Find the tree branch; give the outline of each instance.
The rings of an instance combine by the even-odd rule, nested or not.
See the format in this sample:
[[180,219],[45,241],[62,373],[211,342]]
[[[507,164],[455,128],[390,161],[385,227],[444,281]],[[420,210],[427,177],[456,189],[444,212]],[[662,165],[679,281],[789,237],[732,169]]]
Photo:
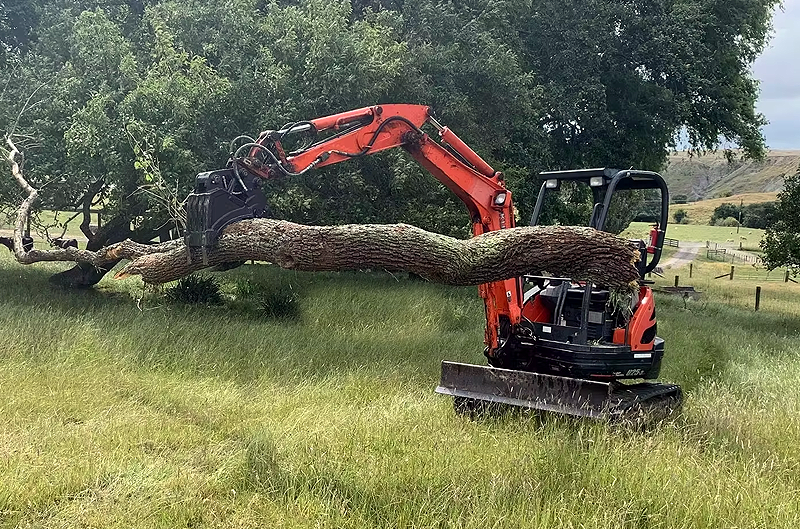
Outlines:
[[[24,177],[22,171],[22,166],[24,162],[24,156],[17,148],[9,136],[6,141],[10,149],[8,155],[8,159],[11,165],[12,174],[20,186],[27,195],[21,204],[17,214],[17,218],[14,233],[14,251],[15,257],[19,262],[23,262],[29,252],[25,252],[22,239],[25,223],[32,206],[38,198],[38,191],[31,186]],[[20,162],[16,161],[19,156]]]
[[81,212],[83,216],[82,221],[79,227],[81,231],[87,238],[87,240],[91,241],[95,235],[90,229],[91,219],[91,208],[94,198],[102,189],[105,184],[104,178],[91,183],[86,193],[82,199],[82,207]]

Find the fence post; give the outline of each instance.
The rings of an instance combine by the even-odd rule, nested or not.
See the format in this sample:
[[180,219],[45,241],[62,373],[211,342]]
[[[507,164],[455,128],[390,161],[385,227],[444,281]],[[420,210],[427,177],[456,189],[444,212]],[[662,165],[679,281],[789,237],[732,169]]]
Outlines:
[[756,287],[755,300],[755,311],[758,311],[760,306],[761,289],[761,285]]
[[675,277],[674,286],[677,288],[679,285],[679,277],[677,274]]
[[785,271],[784,282],[787,283],[789,282],[789,271],[788,269]]
[[732,280],[734,279],[734,275],[735,267],[733,266],[731,266],[730,275],[730,280]]
[[689,265],[689,276],[690,280],[692,278],[693,270],[693,263],[690,262]]

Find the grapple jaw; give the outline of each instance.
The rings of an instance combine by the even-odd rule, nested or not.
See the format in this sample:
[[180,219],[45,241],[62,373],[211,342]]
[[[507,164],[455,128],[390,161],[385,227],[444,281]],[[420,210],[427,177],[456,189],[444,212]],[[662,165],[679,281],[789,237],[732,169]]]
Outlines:
[[202,249],[204,256],[210,248],[215,247],[222,230],[228,225],[238,221],[266,216],[267,207],[265,197],[258,186],[259,180],[254,177],[239,178],[231,168],[201,173],[197,175],[195,188],[186,201],[187,227],[184,239],[187,246],[191,249]]

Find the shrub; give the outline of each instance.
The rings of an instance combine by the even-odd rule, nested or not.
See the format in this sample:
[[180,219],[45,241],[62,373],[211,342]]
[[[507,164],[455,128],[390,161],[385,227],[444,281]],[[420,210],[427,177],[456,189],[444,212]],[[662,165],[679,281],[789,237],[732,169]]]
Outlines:
[[291,286],[286,287],[282,287],[262,293],[259,297],[260,306],[265,316],[269,318],[288,320],[293,320],[299,318],[300,314],[298,298]]
[[192,274],[181,279],[166,291],[167,298],[173,301],[190,304],[222,304],[222,298],[219,285],[213,277],[196,274]]
[[687,220],[687,213],[685,209],[680,208],[676,210],[673,214],[673,218],[676,223],[681,224],[682,224],[684,220]]
[[765,203],[755,203],[743,207],[742,212],[742,226],[753,228],[765,229],[774,223],[777,216],[777,208],[775,202],[767,202]]
[[246,305],[254,305],[268,318],[286,320],[298,319],[300,315],[299,297],[291,285],[264,285],[246,279],[235,282],[234,296],[239,300],[245,301]]
[[715,208],[711,218],[711,225],[723,225],[722,222],[728,218],[738,218],[741,213],[739,206],[731,203],[724,203]]
[[721,220],[718,224],[718,225],[728,227],[736,227],[740,224],[739,223],[737,219],[733,217],[728,217],[726,218]]

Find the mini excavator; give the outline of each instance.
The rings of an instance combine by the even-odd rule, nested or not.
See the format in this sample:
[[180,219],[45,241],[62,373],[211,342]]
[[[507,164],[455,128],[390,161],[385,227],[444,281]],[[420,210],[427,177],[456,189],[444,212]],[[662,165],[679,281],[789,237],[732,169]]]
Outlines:
[[[457,411],[471,413],[488,404],[513,406],[583,417],[610,419],[645,414],[661,417],[678,409],[683,398],[679,386],[649,381],[659,376],[664,350],[664,340],[656,336],[656,315],[653,293],[645,275],[654,270],[661,256],[667,222],[669,198],[666,184],[658,173],[633,170],[590,169],[540,173],[543,181],[530,224],[539,225],[549,195],[564,187],[586,186],[591,192],[593,204],[588,226],[603,231],[615,192],[623,190],[660,190],[660,220],[650,232],[650,241],[632,241],[640,251],[638,291],[623,304],[613,303],[611,291],[603,286],[570,278],[533,274],[478,286],[485,306],[485,353],[488,365],[442,362],[441,381],[435,392],[452,396]],[[400,146],[466,205],[475,236],[516,226],[512,194],[506,187],[502,173],[495,170],[447,127],[437,122],[428,107],[419,105],[385,104],[288,124],[280,129],[261,132],[257,138],[241,136],[232,142],[231,155],[227,168],[198,174],[193,193],[187,198],[186,244],[205,258],[227,225],[242,220],[267,216],[267,203],[261,187],[265,180],[296,176],[324,167]],[[283,144],[287,137],[304,134],[306,146],[288,153]],[[430,127],[438,134],[438,142],[421,128]]]

